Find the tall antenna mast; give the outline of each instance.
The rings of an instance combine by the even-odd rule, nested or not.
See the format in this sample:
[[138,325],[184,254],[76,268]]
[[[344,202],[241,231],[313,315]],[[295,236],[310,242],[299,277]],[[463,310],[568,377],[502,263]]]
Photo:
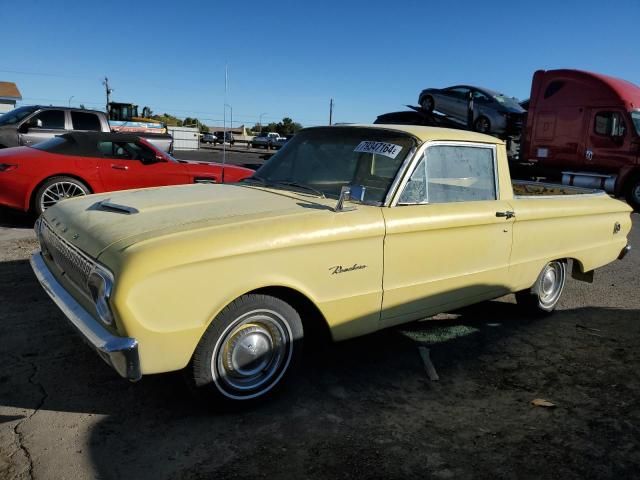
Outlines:
[[110,99],[110,95],[113,91],[114,90],[110,88],[108,79],[105,75],[103,82],[101,83],[105,86],[106,98],[106,111],[108,115],[109,109]]
[[332,124],[333,112],[333,108],[334,102],[332,97],[330,100],[329,118],[329,123],[330,127]]
[[225,68],[225,88],[223,110],[223,137],[222,141],[223,149],[222,170],[222,174],[221,183],[224,183],[226,158],[226,106],[227,102],[228,80],[228,66],[226,63]]

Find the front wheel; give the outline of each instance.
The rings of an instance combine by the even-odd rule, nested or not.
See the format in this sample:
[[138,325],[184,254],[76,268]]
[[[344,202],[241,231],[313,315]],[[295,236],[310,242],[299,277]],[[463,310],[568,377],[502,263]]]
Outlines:
[[72,177],[61,176],[51,178],[45,182],[38,190],[34,198],[33,208],[39,216],[48,208],[52,207],[60,201],[68,198],[87,195],[91,193],[88,187],[82,182]]
[[197,346],[191,365],[191,381],[199,394],[204,394],[205,398],[218,403],[235,404],[245,401],[261,399],[281,386],[287,376],[300,359],[302,350],[303,330],[301,319],[295,309],[285,302],[275,297],[258,294],[247,294],[237,299],[226,307],[212,322]]
[[561,296],[566,280],[566,262],[561,260],[555,260],[545,265],[534,284],[530,289],[521,291],[516,293],[516,297],[517,303],[533,313],[551,313],[555,308]]

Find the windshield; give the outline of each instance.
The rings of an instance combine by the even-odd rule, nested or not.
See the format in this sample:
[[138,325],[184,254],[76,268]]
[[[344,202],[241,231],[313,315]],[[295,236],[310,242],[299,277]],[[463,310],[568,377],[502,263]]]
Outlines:
[[10,111],[1,116],[0,117],[0,125],[7,125],[14,124],[20,121],[38,109],[38,107],[29,106],[31,107],[21,107]]
[[631,116],[637,135],[639,135],[640,137],[640,110],[636,110],[631,112]]
[[518,110],[523,110],[517,99],[510,97],[508,97],[502,94],[496,94],[492,96],[496,101],[502,105]]
[[357,127],[318,127],[302,131],[283,146],[281,150],[259,169],[252,178],[263,182],[268,186],[291,185],[303,186],[329,197],[338,198],[342,186],[348,185],[364,187],[361,199],[364,203],[382,204],[393,181],[402,163],[416,143],[413,137],[403,132],[380,129]]

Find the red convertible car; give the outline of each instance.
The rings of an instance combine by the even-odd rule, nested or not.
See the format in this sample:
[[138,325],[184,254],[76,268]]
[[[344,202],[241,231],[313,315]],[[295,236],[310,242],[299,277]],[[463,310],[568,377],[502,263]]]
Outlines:
[[75,132],[62,135],[30,147],[19,147],[0,150],[0,205],[40,214],[46,209],[64,198],[94,193],[177,184],[233,182],[239,181],[253,174],[252,170],[236,166],[223,166],[219,164],[178,160],[159,150],[142,138],[131,134],[94,132],[80,133]]

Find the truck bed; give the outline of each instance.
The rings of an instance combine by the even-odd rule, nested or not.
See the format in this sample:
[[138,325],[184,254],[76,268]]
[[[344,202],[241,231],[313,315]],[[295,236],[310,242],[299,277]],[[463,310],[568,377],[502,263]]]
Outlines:
[[593,194],[600,195],[605,195],[604,191],[597,189],[593,189],[557,184],[528,181],[514,180],[512,182],[514,197],[527,197],[550,196],[569,196]]

